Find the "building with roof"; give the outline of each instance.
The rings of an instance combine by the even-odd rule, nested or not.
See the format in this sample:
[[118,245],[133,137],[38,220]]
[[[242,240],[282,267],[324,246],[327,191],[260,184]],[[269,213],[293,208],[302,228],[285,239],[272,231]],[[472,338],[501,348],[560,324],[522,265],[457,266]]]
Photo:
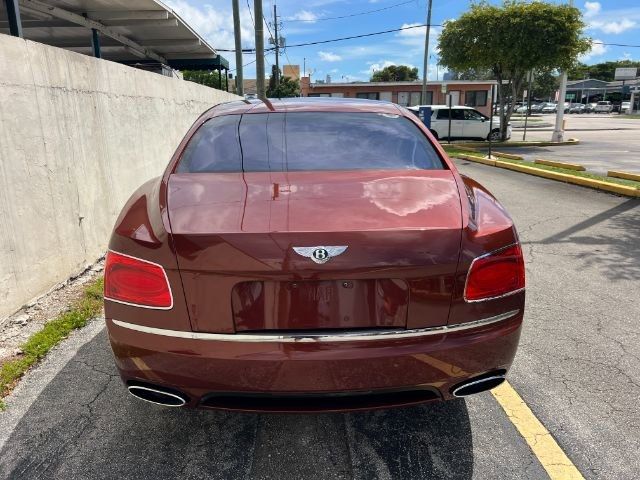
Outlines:
[[463,105],[473,107],[489,116],[491,99],[490,91],[496,81],[468,81],[464,80],[432,81],[427,82],[427,98],[422,100],[422,83],[413,81],[409,82],[373,82],[323,83],[319,82],[311,83],[309,77],[301,77],[301,95],[307,97],[325,97],[362,98],[389,101],[404,106],[447,104],[447,95],[451,95],[452,105]]
[[636,91],[636,100],[640,91],[640,76],[639,78],[622,81],[620,80],[607,82],[602,80],[594,79],[575,80],[567,82],[567,99],[572,101],[586,103],[602,100],[626,101],[630,98],[632,89]]
[[4,0],[0,5],[0,32],[73,51],[170,75],[173,69],[218,70],[226,79],[229,63],[212,46],[189,26],[176,12],[157,0]]

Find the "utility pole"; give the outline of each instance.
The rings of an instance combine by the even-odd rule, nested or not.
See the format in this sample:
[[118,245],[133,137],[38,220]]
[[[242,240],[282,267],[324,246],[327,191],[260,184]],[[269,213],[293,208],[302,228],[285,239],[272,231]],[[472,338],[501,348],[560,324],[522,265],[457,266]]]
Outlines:
[[240,96],[244,96],[243,85],[243,60],[241,42],[240,14],[239,11],[239,0],[232,0],[233,15],[235,46],[236,72],[236,94]]
[[432,5],[432,0],[428,0],[427,21],[425,40],[424,56],[423,75],[422,83],[421,104],[425,103],[427,96],[427,84],[428,62],[429,39],[430,33]]
[[278,24],[277,7],[274,1],[273,9],[274,11],[274,20],[275,40],[274,38],[275,44],[275,64],[276,68],[275,75],[275,85],[278,89],[280,82],[279,55],[279,45],[278,28]]
[[263,13],[262,0],[254,0],[255,41],[256,61],[256,85],[258,98],[262,99],[266,99],[265,90],[265,76],[264,53]]
[[[564,105],[566,93],[567,81],[567,71],[563,70],[560,75],[560,84],[557,107],[555,127],[551,139],[554,142],[562,142],[564,138]],[[569,0],[569,5],[573,7],[573,0]]]

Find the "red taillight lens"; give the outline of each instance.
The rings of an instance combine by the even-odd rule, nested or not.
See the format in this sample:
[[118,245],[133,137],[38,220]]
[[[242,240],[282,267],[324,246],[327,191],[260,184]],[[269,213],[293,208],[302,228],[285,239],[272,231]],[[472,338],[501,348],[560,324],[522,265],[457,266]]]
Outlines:
[[502,296],[523,289],[525,285],[525,270],[522,252],[520,245],[513,245],[474,260],[470,268],[467,278],[465,290],[465,300],[470,301],[477,301]]
[[105,299],[149,308],[168,309],[172,307],[172,295],[164,269],[160,265],[132,257],[109,251],[106,258],[104,281],[104,295]]

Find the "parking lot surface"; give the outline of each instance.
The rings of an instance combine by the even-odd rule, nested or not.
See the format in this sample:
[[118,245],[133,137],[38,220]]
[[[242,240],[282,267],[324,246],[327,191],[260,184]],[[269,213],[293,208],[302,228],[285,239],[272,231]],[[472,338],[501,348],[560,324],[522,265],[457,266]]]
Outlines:
[[[523,155],[526,159],[531,160],[539,158],[583,164],[587,169],[596,173],[606,174],[607,170],[622,170],[632,172],[640,172],[640,119],[627,119],[624,115],[614,114],[610,115],[600,114],[565,114],[566,123],[565,140],[576,138],[580,140],[580,144],[573,146],[560,146],[517,148],[510,148],[509,152]],[[526,141],[534,140],[547,141],[551,140],[556,115],[545,115],[533,117],[542,120],[541,124],[552,125],[548,127],[536,128],[528,128],[526,135]],[[523,131],[520,127],[513,131],[512,140],[518,141],[523,139]],[[532,122],[529,127],[537,124]]]
[[[283,479],[292,478],[505,479],[548,478],[544,468],[490,392],[462,400],[410,408],[351,414],[297,415],[265,415],[167,409],[140,402],[127,394],[116,374],[102,321],[96,320],[61,346],[23,380],[8,401],[8,410],[0,415],[0,478],[160,478]],[[483,183],[503,202],[518,226],[527,261],[527,309],[521,347],[508,379],[585,478],[622,479],[640,478],[640,410],[637,406],[640,390],[640,202],[505,170],[459,161],[461,171]]]

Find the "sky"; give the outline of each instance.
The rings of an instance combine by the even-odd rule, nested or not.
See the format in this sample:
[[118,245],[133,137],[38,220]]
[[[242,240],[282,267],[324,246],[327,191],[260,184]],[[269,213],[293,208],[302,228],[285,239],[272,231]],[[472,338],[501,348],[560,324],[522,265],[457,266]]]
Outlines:
[[[425,29],[421,27],[393,33],[318,45],[293,47],[297,44],[357,35],[426,23],[426,0],[277,0],[280,33],[289,45],[281,55],[280,63],[300,64],[302,70],[306,58],[306,73],[312,73],[312,80],[323,80],[329,74],[333,82],[350,81],[368,81],[373,72],[391,64],[400,64],[418,67],[422,76]],[[582,10],[587,26],[585,34],[595,41],[611,44],[640,45],[640,0],[603,0],[599,1],[577,1],[573,4]],[[233,50],[234,44],[231,0],[164,0],[167,4],[216,49]],[[624,59],[640,60],[640,48],[596,44],[579,60],[588,64]],[[469,8],[470,0],[433,0],[432,25],[440,25],[447,20],[455,19]],[[240,0],[242,42],[243,48],[254,48],[253,0]],[[442,28],[435,26],[431,29],[428,80],[442,79],[443,69],[438,66],[437,40]],[[265,48],[269,46],[269,28],[273,34],[273,0],[263,0],[263,11],[265,19]],[[255,55],[244,53],[244,78],[255,78]],[[268,74],[275,61],[274,54],[269,52],[266,56],[265,68]],[[219,51],[229,61],[231,70],[235,68],[235,53]]]

